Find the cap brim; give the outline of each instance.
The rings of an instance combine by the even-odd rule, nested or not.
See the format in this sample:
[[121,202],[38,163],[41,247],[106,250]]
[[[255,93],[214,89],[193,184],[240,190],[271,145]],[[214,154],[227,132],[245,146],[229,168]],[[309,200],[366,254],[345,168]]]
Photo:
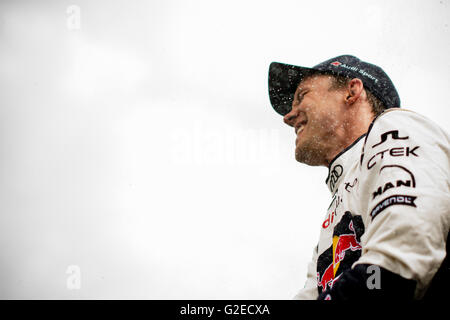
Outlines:
[[270,101],[272,106],[276,112],[283,116],[291,111],[294,94],[300,81],[308,74],[318,72],[318,70],[276,62],[272,62],[269,67],[268,85]]

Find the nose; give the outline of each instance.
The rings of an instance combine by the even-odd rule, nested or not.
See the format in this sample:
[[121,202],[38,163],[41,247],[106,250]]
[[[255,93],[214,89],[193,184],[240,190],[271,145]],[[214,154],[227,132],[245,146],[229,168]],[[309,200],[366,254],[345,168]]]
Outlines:
[[294,125],[295,120],[298,115],[298,110],[297,112],[296,108],[292,108],[290,112],[288,113],[283,117],[283,121],[288,125],[293,127]]

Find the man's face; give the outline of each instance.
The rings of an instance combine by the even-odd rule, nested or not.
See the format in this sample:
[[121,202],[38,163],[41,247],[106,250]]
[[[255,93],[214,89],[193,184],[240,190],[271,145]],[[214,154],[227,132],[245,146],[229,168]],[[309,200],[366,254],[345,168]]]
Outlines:
[[284,118],[285,123],[295,128],[295,132],[297,137],[296,142],[295,156],[297,161],[314,166],[322,165],[327,166],[329,159],[328,155],[336,148],[336,132],[342,128],[345,97],[345,90],[330,90],[332,80],[330,76],[324,75],[316,75],[303,80],[299,85],[295,93],[293,102],[292,109]]

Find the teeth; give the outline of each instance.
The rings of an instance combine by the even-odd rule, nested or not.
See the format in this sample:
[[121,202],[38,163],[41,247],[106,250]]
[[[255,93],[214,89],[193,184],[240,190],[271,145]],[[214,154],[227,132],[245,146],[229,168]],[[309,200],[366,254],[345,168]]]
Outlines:
[[302,125],[296,129],[296,134],[300,133],[302,130],[303,132],[304,126]]

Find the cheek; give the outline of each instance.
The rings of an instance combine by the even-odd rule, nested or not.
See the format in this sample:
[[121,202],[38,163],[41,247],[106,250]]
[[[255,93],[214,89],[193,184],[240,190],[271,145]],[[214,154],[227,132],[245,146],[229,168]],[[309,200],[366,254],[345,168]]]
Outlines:
[[320,117],[326,122],[331,125],[336,124],[342,116],[341,111],[336,101],[334,101],[334,97],[330,97],[328,98],[323,100],[323,103],[321,104],[320,111]]
[[334,131],[337,127],[339,123],[341,116],[336,104],[332,97],[328,96],[325,92],[321,97],[317,96],[309,100],[305,100],[303,104],[305,113],[306,114],[311,128],[315,130],[328,131]]
[[311,117],[308,122],[311,124],[311,128],[316,132],[329,133],[335,131],[339,125],[339,116],[331,110],[325,109],[326,110],[317,111],[311,114]]

